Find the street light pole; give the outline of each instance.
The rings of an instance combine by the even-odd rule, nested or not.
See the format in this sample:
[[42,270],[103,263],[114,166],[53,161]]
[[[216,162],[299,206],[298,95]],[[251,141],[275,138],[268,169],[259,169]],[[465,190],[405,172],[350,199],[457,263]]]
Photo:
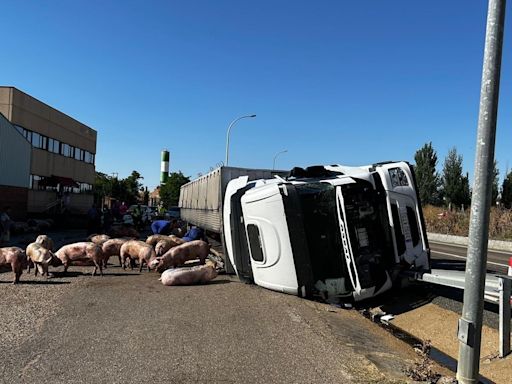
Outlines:
[[489,215],[491,200],[491,196],[498,102],[505,13],[505,0],[489,0],[480,101],[474,183],[471,210],[469,236],[465,277],[464,297],[462,315],[458,324],[459,354],[457,373],[457,380],[462,384],[479,383],[479,370],[486,267],[488,239]]
[[275,170],[275,165],[276,159],[280,154],[288,152],[288,150],[285,150],[281,151],[277,153],[276,154],[274,157],[273,162],[273,166],[272,170]]
[[239,117],[232,121],[229,126],[227,131],[226,146],[225,162],[225,166],[228,166],[229,156],[229,146],[230,132],[232,127],[240,120],[246,118],[253,118],[257,116],[254,114],[252,115],[247,115]]

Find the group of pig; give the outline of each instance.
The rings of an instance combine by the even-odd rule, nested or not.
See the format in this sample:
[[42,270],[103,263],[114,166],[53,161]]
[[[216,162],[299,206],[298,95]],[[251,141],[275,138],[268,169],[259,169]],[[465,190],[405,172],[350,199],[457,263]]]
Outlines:
[[[161,280],[164,285],[186,285],[210,281],[218,275],[214,263],[209,262],[205,263],[210,252],[209,244],[201,240],[196,240],[188,242],[176,236],[156,235],[149,236],[145,242],[128,238],[111,238],[106,235],[92,235],[84,242],[79,242],[65,245],[53,253],[53,240],[45,235],[39,235],[34,243],[29,244],[25,250],[18,247],[10,247],[0,248],[0,266],[10,265],[14,274],[14,284],[18,282],[22,273],[26,267],[28,274],[33,266],[35,276],[39,271],[43,276],[50,277],[49,266],[56,267],[63,265],[65,274],[71,265],[94,265],[93,276],[98,272],[103,276],[103,269],[107,267],[107,263],[111,256],[118,256],[120,266],[125,269],[128,260],[131,270],[137,261],[140,273],[145,263],[148,271],[152,269],[162,273]],[[184,266],[190,260],[199,260],[199,266],[190,267]]]

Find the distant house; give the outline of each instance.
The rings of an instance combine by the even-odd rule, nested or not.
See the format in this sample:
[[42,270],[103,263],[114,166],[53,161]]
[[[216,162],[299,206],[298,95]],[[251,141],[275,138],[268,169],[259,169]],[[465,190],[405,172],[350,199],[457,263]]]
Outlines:
[[157,186],[149,195],[149,206],[158,206],[158,205],[160,202],[160,186]]

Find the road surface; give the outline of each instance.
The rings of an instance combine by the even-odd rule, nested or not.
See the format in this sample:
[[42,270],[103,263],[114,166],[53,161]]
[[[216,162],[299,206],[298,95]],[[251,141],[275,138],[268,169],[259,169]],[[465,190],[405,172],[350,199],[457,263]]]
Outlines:
[[0,334],[0,383],[295,383],[393,383],[406,381],[404,371],[417,358],[410,347],[366,319],[356,311],[346,311],[330,306],[240,283],[235,278],[220,276],[209,285],[181,287],[165,287],[157,279],[156,273],[122,271],[120,267],[110,266],[105,277],[83,275],[91,272],[91,267],[71,267],[69,276],[58,275],[49,281],[26,274],[22,275],[23,284],[16,286],[10,284],[11,272],[0,273],[0,309],[2,330]]
[[[432,260],[439,265],[439,261],[446,260],[456,260],[465,263],[467,252],[467,247],[465,246],[455,245],[437,242],[429,241]],[[487,268],[489,272],[507,273],[507,269],[510,257],[512,257],[512,253],[508,252],[489,250],[488,253]]]

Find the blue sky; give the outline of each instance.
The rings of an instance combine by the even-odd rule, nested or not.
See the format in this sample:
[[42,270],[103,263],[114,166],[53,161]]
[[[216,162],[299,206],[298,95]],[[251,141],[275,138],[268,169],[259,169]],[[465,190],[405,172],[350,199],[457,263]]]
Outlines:
[[[0,66],[0,85],[13,85],[98,130],[96,170],[126,177],[134,168],[143,175],[145,184],[151,187],[158,185],[162,147],[171,151],[171,171],[180,170],[193,178],[224,159],[226,128],[232,119],[245,114],[257,113],[257,118],[240,121],[231,134],[230,165],[270,169],[275,153],[287,149],[277,160],[277,168],[335,163],[361,165],[386,160],[413,160],[415,150],[431,140],[442,164],[447,151],[455,145],[464,158],[464,167],[472,179],[487,4],[483,1],[365,1],[226,1],[23,1],[7,0],[2,2],[2,24],[3,36]],[[509,7],[505,35],[496,153],[501,175],[512,166],[510,146],[512,139],[512,33]]]

